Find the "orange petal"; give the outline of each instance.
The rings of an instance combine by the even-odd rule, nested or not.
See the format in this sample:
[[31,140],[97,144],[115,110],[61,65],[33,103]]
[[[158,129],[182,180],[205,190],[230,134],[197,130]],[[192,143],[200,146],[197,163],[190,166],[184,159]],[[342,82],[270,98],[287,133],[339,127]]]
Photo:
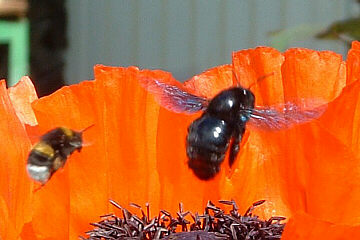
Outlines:
[[[197,181],[199,185],[204,186],[205,184],[196,179],[186,166],[185,141],[186,128],[192,117],[175,114],[163,109],[159,110],[159,106],[154,100],[153,96],[140,87],[137,77],[144,77],[148,75],[169,83],[178,84],[168,73],[160,71],[140,71],[135,68],[115,68],[96,66],[95,72],[99,101],[99,109],[107,109],[101,115],[100,124],[104,125],[104,151],[109,159],[111,168],[109,175],[111,182],[109,197],[117,201],[120,205],[127,206],[131,202],[142,203],[151,202],[151,212],[157,212],[162,208],[175,212],[178,208],[179,201],[183,202],[186,208],[199,207],[203,205],[192,196],[189,191],[190,184],[194,184],[190,179]],[[200,198],[203,192],[199,191]],[[172,131],[167,131],[170,126]]]
[[18,117],[21,122],[32,126],[37,125],[37,121],[35,115],[31,106],[31,103],[37,99],[38,99],[34,86],[31,81],[29,77],[22,77],[18,83],[14,86],[8,89],[8,93],[14,108]]
[[360,86],[358,82],[360,66],[359,60],[360,52],[359,53],[360,46],[360,42],[353,42],[352,47],[348,53],[347,66],[347,77],[348,87],[344,88],[341,96],[332,103],[330,103],[326,112],[320,120],[322,125],[335,136],[344,144],[347,146],[359,157],[360,143],[359,129],[360,113],[358,109],[360,102],[360,96],[359,94]]
[[[152,207],[157,205],[159,183],[156,168],[156,139],[158,107],[154,101],[140,86],[135,77],[140,73],[136,67],[124,68],[107,67],[98,65],[95,69],[97,105],[99,121],[99,124],[103,131],[99,133],[99,138],[103,140],[100,144],[102,145],[102,153],[107,162],[108,166],[107,177],[109,182],[108,191],[108,197],[116,201],[121,205],[127,207],[130,202],[135,202],[139,204],[143,204],[150,200]],[[163,73],[159,71],[159,77]]]
[[347,60],[347,81],[346,79],[347,84],[349,84],[359,79],[360,77],[360,42],[356,41],[354,41],[353,43],[352,41],[352,46],[348,53]]
[[36,235],[36,234],[33,229],[32,224],[31,222],[28,223],[24,224],[22,231],[20,237],[21,235],[21,239],[25,239],[23,240],[30,239],[35,240],[39,238]]
[[[287,156],[279,166],[283,168],[282,172],[288,176],[288,199],[292,199],[289,204],[293,210],[300,209],[321,219],[346,224],[353,224],[360,220],[350,206],[358,205],[360,199],[358,194],[359,184],[355,181],[359,176],[358,160],[346,143],[345,139],[338,136],[344,136],[345,132],[349,133],[358,124],[348,123],[353,115],[358,97],[355,88],[352,94],[343,92],[338,99],[353,99],[353,101],[336,100],[328,106],[326,113],[317,121],[318,126],[307,125],[299,128],[303,134],[288,133],[283,145],[291,152],[291,146],[297,146],[292,149],[296,154],[288,152]],[[344,86],[344,64],[341,60],[341,57],[330,52],[316,52],[309,50],[297,50],[285,52],[286,59],[283,68],[284,83],[288,83],[284,87],[285,96],[290,99],[294,96],[300,97],[321,98],[330,101],[337,97]],[[297,194],[290,196],[290,189],[298,189]],[[345,201],[349,204],[342,204],[344,196],[351,196]],[[346,105],[350,106],[345,113],[343,107]],[[327,131],[318,127],[319,125],[327,127]],[[305,153],[304,155],[298,153]]]
[[285,61],[282,67],[282,71],[284,88],[284,96],[286,101],[292,101],[298,99],[310,99],[314,98],[325,103],[330,102],[338,96],[346,83],[346,65],[342,60],[342,56],[333,52],[325,51],[320,52],[312,50],[296,48],[297,49],[290,49],[284,53]]
[[[293,210],[300,209],[322,219],[336,222],[350,223],[358,221],[357,217],[351,215],[351,211],[348,204],[339,205],[344,196],[354,192],[349,202],[358,203],[358,197],[356,193],[358,186],[352,179],[358,178],[357,159],[345,145],[334,136],[316,126],[308,125],[300,128],[302,134],[296,133],[288,133],[283,143],[284,148],[297,153],[284,153],[285,158],[278,158],[284,162],[279,164],[285,177],[288,188],[287,193],[288,204]],[[284,80],[284,94],[287,99],[298,98],[319,98],[329,102],[338,96],[345,84],[344,64],[340,56],[330,52],[318,52],[300,49],[292,49],[285,53],[285,62],[282,67]],[[333,112],[329,115],[330,111],[323,116],[341,116],[341,114]],[[333,122],[329,117],[328,124]],[[290,192],[296,190],[292,196]],[[338,167],[343,165],[343,169]]]
[[[86,229],[84,219],[96,221],[94,214],[98,215],[106,211],[107,207],[102,208],[107,202],[106,192],[102,192],[103,187],[107,183],[105,178],[98,174],[98,172],[106,172],[106,168],[101,166],[102,161],[97,161],[101,153],[96,144],[96,132],[99,131],[95,121],[94,82],[87,81],[70,87],[65,87],[51,95],[40,99],[33,104],[34,111],[39,123],[39,128],[41,132],[45,132],[56,127],[65,126],[75,130],[81,130],[95,123],[95,126],[84,133],[84,143],[91,146],[84,146],[80,154],[76,152],[69,157],[63,169],[56,172],[48,183],[34,194],[34,216],[32,224],[35,233],[43,238],[60,239],[72,239],[77,238],[81,231]],[[85,174],[92,176],[91,181]],[[89,202],[89,196],[93,196]]]
[[[296,159],[297,163],[294,168],[301,172],[301,188],[303,188],[304,196],[303,204],[306,204],[306,208],[301,207],[307,212],[318,218],[329,221],[346,224],[359,224],[360,218],[358,214],[360,203],[360,185],[356,179],[360,178],[359,153],[359,133],[359,117],[357,105],[360,99],[359,93],[360,89],[360,82],[356,81],[345,88],[340,96],[329,105],[327,110],[323,116],[319,119],[318,125],[324,126],[311,134],[308,130],[301,129],[302,133],[310,135],[307,139],[300,139],[294,136],[293,140],[286,140],[286,145],[296,144],[299,152],[305,152],[308,156],[308,162],[300,160],[298,155],[295,156],[289,155],[289,159]],[[291,161],[287,160],[286,163],[288,167],[282,171],[290,175]],[[297,189],[290,184],[295,184],[296,180],[292,178],[288,179],[289,189]],[[299,201],[301,198],[294,195],[293,202]],[[303,167],[297,166],[303,161]],[[299,205],[295,205],[293,209],[299,208]]]
[[5,201],[1,195],[0,198],[0,235],[1,239],[15,239],[18,237],[19,233],[20,232],[16,231],[15,227],[13,223],[13,220],[9,218],[8,205]]
[[[347,171],[328,177],[329,171],[336,171],[330,167],[336,165],[344,156],[348,157],[349,165],[345,168],[351,172],[350,176],[357,178],[357,173],[354,156],[334,138],[324,131],[320,131],[309,125],[301,128],[296,128],[282,133],[250,132],[249,137],[239,157],[244,163],[237,166],[239,171],[233,177],[247,186],[259,189],[257,194],[277,200],[271,202],[276,204],[275,210],[283,209],[286,214],[286,208],[290,207],[291,212],[302,209],[324,218],[331,218],[328,211],[321,211],[316,201],[330,208],[331,203],[338,201],[341,193],[334,193],[330,190],[324,192],[324,181],[335,181]],[[281,95],[287,100],[305,99],[309,98],[322,99],[327,102],[338,96],[345,84],[345,66],[341,59],[341,56],[330,52],[319,52],[302,49],[291,49],[284,54],[285,59],[282,64],[282,58],[277,51],[267,48],[258,48],[254,50],[245,50],[234,54],[234,67],[238,76],[243,73],[244,77],[238,78],[250,83],[263,74],[274,71],[273,79],[264,79],[258,84],[261,91],[257,91],[256,86],[254,91],[257,99],[261,99],[265,103],[281,102]],[[309,159],[310,156],[319,163],[325,161],[331,163],[329,168],[325,168],[326,162],[319,166],[315,165],[313,160]],[[328,145],[337,146],[338,152],[334,153],[328,150]],[[316,192],[323,192],[329,197],[321,200]],[[339,181],[339,186],[346,186],[348,178]],[[319,139],[327,140],[326,144],[322,142],[326,147],[318,143]],[[242,196],[256,193],[248,189],[248,194],[236,194]],[[275,85],[262,86],[267,80]],[[337,215],[331,219],[343,220],[341,216]],[[261,181],[267,186],[263,188],[259,187]],[[266,68],[265,61],[273,64]],[[258,179],[251,180],[251,176],[258,176]],[[288,149],[293,149],[294,153],[290,154]],[[281,88],[282,84],[278,82],[283,80],[283,91]],[[247,178],[244,172],[249,172]],[[245,201],[244,196],[241,202]]]
[[[221,197],[224,199],[230,199],[232,198],[238,202],[240,212],[244,213],[248,207],[254,202],[262,199],[266,200],[265,204],[257,208],[256,214],[260,215],[263,218],[268,218],[274,215],[288,216],[292,215],[282,198],[281,189],[281,183],[282,179],[278,172],[279,164],[277,160],[274,156],[278,156],[273,145],[278,143],[270,141],[275,138],[268,137],[265,133],[261,133],[254,131],[247,132],[248,136],[241,145],[239,155],[231,169],[231,174],[224,174],[220,185]],[[228,167],[226,162],[223,166],[225,171]]]
[[360,100],[360,81],[356,81],[344,88],[342,93],[336,100],[329,104],[327,110],[319,120],[321,125],[334,136],[340,141],[347,146],[360,158],[360,112],[359,108]]
[[231,65],[224,65],[222,66],[215,67],[193,77],[189,80],[184,83],[184,86],[189,89],[192,90],[195,95],[202,96],[209,98],[212,98],[222,90],[234,86],[233,79],[233,70]]
[[[27,108],[28,103],[12,103],[7,91],[5,81],[0,81],[0,114],[1,118],[0,131],[1,136],[5,136],[0,147],[1,162],[0,160],[0,190],[1,202],[0,219],[7,221],[6,229],[1,229],[1,236],[19,236],[24,223],[30,221],[31,215],[30,211],[32,192],[32,184],[27,175],[25,168],[26,158],[31,145],[22,122],[18,118],[17,113],[24,112]],[[10,92],[22,92],[25,99],[28,99],[30,93],[34,91],[31,85],[21,84],[14,87]],[[1,216],[6,213],[7,216]]]
[[340,225],[329,222],[319,220],[307,214],[303,213],[297,213],[294,217],[290,219],[286,226],[281,239],[284,240],[294,240],[292,239],[301,240],[317,240],[321,239],[332,240],[341,240],[356,239],[360,238],[360,225],[354,226]]
[[360,184],[353,180],[360,177],[360,167],[357,159],[352,152],[337,139],[328,132],[314,123],[302,125],[275,135],[271,136],[270,140],[275,140],[277,150],[274,151],[278,154],[272,157],[278,162],[280,176],[282,180],[280,183],[283,186],[282,197],[286,202],[288,207],[294,212],[301,210],[314,216],[320,219],[338,223],[348,224],[352,224],[360,221],[357,211],[360,205]]
[[283,82],[281,70],[281,67],[284,61],[284,58],[280,52],[273,48],[267,47],[257,47],[259,48],[244,50],[233,53],[233,67],[240,85],[247,88],[249,87],[254,92],[256,99],[256,105],[267,105],[281,103],[284,101],[283,90]]

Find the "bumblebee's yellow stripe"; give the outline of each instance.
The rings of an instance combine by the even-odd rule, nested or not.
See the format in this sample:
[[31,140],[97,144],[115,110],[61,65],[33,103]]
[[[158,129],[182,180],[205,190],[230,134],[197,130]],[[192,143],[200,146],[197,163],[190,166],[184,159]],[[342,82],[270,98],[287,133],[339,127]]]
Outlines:
[[71,138],[74,134],[74,133],[71,129],[64,127],[60,127],[64,134],[69,138]]
[[54,156],[55,152],[53,148],[48,144],[43,141],[38,142],[35,146],[34,146],[32,150],[43,154],[44,155],[50,157],[48,158],[52,158]]

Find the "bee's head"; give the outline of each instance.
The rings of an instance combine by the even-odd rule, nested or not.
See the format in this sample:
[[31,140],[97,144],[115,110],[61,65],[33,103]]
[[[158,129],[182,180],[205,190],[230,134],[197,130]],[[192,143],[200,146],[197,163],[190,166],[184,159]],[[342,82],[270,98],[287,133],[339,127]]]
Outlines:
[[77,132],[73,131],[73,134],[69,140],[69,144],[74,150],[78,150],[78,152],[80,152],[82,148],[83,142],[82,137],[82,133],[84,132]]
[[83,133],[90,128],[94,126],[94,124],[93,124],[89,126],[80,131],[75,131],[68,128],[63,127],[61,128],[65,135],[67,139],[67,146],[71,148],[71,152],[77,150],[80,152],[82,148],[83,144]]
[[73,150],[78,150],[79,153],[84,145],[83,138],[83,133],[89,129],[95,126],[95,124],[91,124],[91,125],[85,128],[78,132],[77,131],[73,131],[74,134],[72,135],[69,144],[75,149]]
[[254,107],[255,97],[253,93],[248,89],[240,87],[234,87],[229,89],[222,91],[211,100],[208,107],[207,111],[214,116],[216,116],[222,119],[232,121],[236,121],[238,117],[240,111],[247,110],[251,111]]
[[239,94],[240,104],[239,110],[240,118],[243,123],[245,123],[250,119],[251,111],[253,110],[255,103],[255,97],[253,93],[253,92],[248,89],[242,89]]
[[240,105],[240,108],[245,109],[253,109],[255,104],[255,96],[252,91],[248,89],[240,88],[242,90],[238,91],[238,97]]
[[66,127],[60,127],[61,130],[65,139],[64,143],[63,141],[65,147],[64,151],[66,150],[67,153],[65,154],[67,155],[71,153],[76,150],[80,151],[82,147],[82,131],[80,132],[75,131]]

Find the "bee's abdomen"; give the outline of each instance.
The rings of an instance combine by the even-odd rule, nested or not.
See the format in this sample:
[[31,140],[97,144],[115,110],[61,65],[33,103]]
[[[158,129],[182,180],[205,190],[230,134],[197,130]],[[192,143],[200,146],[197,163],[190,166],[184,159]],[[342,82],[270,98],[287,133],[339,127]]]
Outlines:
[[219,152],[226,152],[228,145],[230,139],[232,134],[232,127],[223,120],[209,116],[203,116],[196,120],[189,126],[187,140],[187,144],[193,146],[202,148],[210,151]]
[[28,173],[33,179],[42,183],[46,183],[50,177],[52,173],[50,167],[46,166],[44,166],[28,163],[26,168]]
[[228,147],[232,132],[231,126],[224,121],[207,115],[205,115],[196,120],[189,126],[186,146],[188,159],[189,157],[188,165],[200,179],[206,180],[215,176],[220,169],[220,165],[223,161]]
[[51,169],[52,169],[53,160],[54,156],[52,156],[46,153],[39,151],[40,150],[36,148],[35,149],[36,145],[31,151],[28,157],[27,170],[29,174],[33,179],[42,183],[45,183],[50,177],[52,173]]
[[220,165],[223,161],[225,156],[225,153],[220,152],[215,152],[209,151],[205,149],[197,147],[193,147],[188,145],[187,146],[188,166],[193,170],[195,175],[201,179],[203,180],[207,180],[212,178],[218,173],[220,169]]
[[31,151],[28,158],[28,163],[37,165],[42,166],[51,166],[52,164],[52,162],[55,156],[55,152],[54,148],[50,145],[43,141],[41,141],[35,145]]

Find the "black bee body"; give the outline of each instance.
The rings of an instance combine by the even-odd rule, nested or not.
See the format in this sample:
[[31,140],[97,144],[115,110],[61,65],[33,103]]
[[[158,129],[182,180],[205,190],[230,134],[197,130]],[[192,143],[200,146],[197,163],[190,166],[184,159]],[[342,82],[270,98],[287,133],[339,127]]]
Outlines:
[[[221,163],[223,162],[226,152],[230,144],[230,151],[229,164],[231,166],[239,151],[239,144],[245,131],[245,125],[250,117],[250,113],[241,110],[254,108],[254,95],[248,90],[239,87],[235,87],[221,92],[210,101],[208,106],[201,117],[192,122],[188,129],[187,141],[186,142],[187,155],[189,159],[188,165],[200,179],[205,180],[213,178],[219,172]],[[231,145],[229,140],[232,140]]]
[[77,132],[65,127],[59,127],[50,131],[43,135],[38,143],[34,145],[32,149],[29,154],[27,164],[27,170],[31,178],[44,184],[48,181],[51,177],[59,168],[64,166],[69,155],[73,153],[76,150],[80,151],[82,147],[82,132]]
[[188,160],[188,165],[197,177],[203,180],[208,180],[214,177],[219,171],[227,151],[229,148],[229,164],[231,167],[236,158],[240,149],[239,145],[242,139],[247,124],[249,124],[254,128],[265,130],[277,130],[287,128],[295,124],[304,123],[319,117],[324,112],[326,105],[307,110],[302,108],[303,106],[288,102],[274,106],[264,107],[255,106],[255,96],[250,90],[238,86],[223,90],[213,98],[209,99],[199,96],[194,95],[179,87],[165,83],[153,78],[146,77],[140,79],[140,84],[147,90],[154,94],[156,101],[162,106],[173,112],[191,114],[203,110],[203,114],[188,127],[188,134],[186,140],[186,149]]

